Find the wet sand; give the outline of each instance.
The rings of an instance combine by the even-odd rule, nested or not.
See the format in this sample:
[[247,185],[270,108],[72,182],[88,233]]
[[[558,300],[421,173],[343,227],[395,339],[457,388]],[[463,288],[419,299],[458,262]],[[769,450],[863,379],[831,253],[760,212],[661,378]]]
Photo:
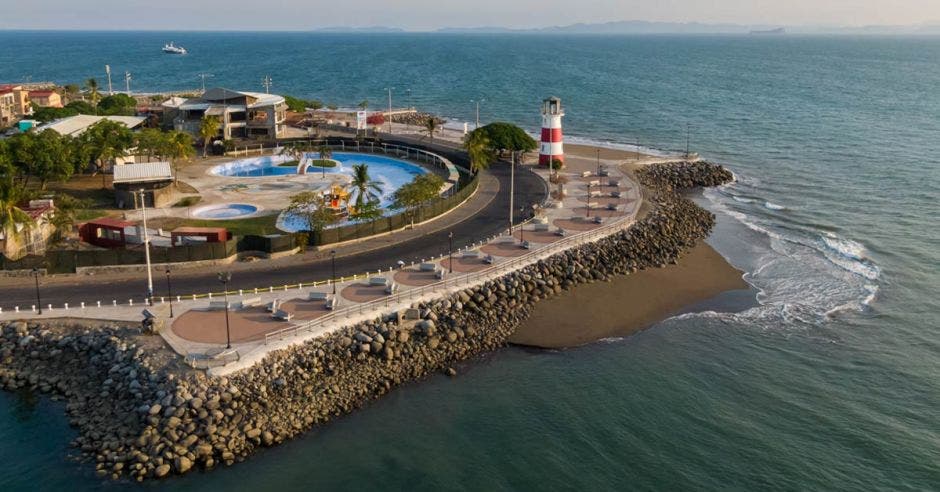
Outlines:
[[743,273],[736,269],[711,247],[703,242],[682,256],[677,265],[645,270],[631,275],[617,277],[611,282],[599,282],[579,286],[558,296],[537,304],[532,316],[510,337],[510,342],[521,345],[548,348],[561,348],[582,345],[604,338],[630,335],[680,312],[686,307],[712,298],[724,292],[750,288],[741,277]]

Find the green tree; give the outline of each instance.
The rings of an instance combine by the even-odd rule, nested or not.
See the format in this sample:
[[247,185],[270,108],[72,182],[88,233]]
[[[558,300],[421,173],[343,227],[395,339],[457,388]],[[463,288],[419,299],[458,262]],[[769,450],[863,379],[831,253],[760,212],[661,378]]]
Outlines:
[[434,135],[435,132],[438,128],[438,122],[436,118],[430,115],[425,121],[424,126],[428,134],[431,143],[433,143]]
[[140,131],[135,134],[137,151],[137,155],[146,155],[149,161],[158,156],[164,156],[167,146],[167,142],[166,135],[161,130],[154,128],[147,128]]
[[61,242],[71,231],[78,218],[78,214],[83,210],[90,208],[92,205],[91,199],[80,199],[64,194],[55,196],[55,210],[53,214],[47,218],[44,218],[45,223],[53,226],[54,230],[54,234],[52,238],[54,243]]
[[97,80],[93,78],[89,78],[85,83],[87,92],[92,101],[92,106],[96,109],[95,114],[97,114],[97,105],[100,98],[99,86]]
[[162,153],[170,162],[173,168],[175,182],[178,184],[179,172],[183,164],[195,156],[196,151],[193,142],[192,136],[187,133],[173,130],[163,135],[163,149]]
[[317,149],[318,154],[320,159],[326,160],[331,159],[333,154],[332,150],[330,146],[325,144],[321,144]]
[[88,103],[84,101],[79,100],[75,100],[68,103],[64,108],[69,109],[76,111],[78,115],[79,114],[95,114],[95,107]]
[[199,135],[203,142],[203,157],[207,157],[209,145],[212,139],[217,136],[221,128],[221,122],[219,118],[215,116],[205,116],[202,120],[199,130]]
[[133,133],[122,123],[105,119],[92,125],[82,134],[77,143],[79,147],[78,155],[84,157],[84,161],[97,166],[98,170],[105,170],[114,163],[115,159],[125,156],[135,143]]
[[366,99],[364,100],[362,100],[358,105],[359,108],[366,111],[369,105],[369,101]]
[[338,217],[334,210],[329,207],[328,199],[321,192],[305,191],[291,197],[290,205],[285,209],[290,214],[302,218],[305,222],[307,230],[314,232],[320,232],[328,226],[337,222]]
[[324,103],[320,100],[314,99],[315,100],[311,100],[307,101],[307,106],[313,110],[315,111],[323,108],[324,107]]
[[362,222],[373,221],[383,216],[383,211],[378,200],[370,200],[370,201],[355,209],[353,214],[348,215],[350,219],[357,222]]
[[354,206],[357,210],[372,201],[378,200],[383,190],[381,183],[372,179],[368,171],[368,164],[354,164],[352,168],[352,178],[351,185],[353,189],[353,196]]
[[294,112],[301,113],[305,112],[307,105],[307,101],[289,95],[285,95],[284,98],[289,110]]
[[469,133],[465,138],[464,143],[464,147],[468,154],[471,166],[471,171],[475,173],[487,168],[495,159],[495,155],[489,139],[485,132],[480,128]]
[[74,100],[75,97],[80,93],[80,89],[79,85],[75,84],[66,84],[64,87],[64,91],[66,96],[69,101]]
[[31,118],[44,123],[67,117],[78,115],[80,113],[73,108],[63,107],[64,108],[46,107],[35,108]]
[[496,122],[485,125],[474,132],[479,131],[485,134],[489,140],[489,145],[492,150],[501,154],[507,152],[520,152],[524,153],[533,151],[538,148],[538,143],[521,128],[511,123],[500,122]]
[[125,94],[115,94],[104,97],[98,102],[97,107],[99,114],[110,115],[120,115],[131,116],[135,114],[136,110],[136,99]]
[[74,172],[75,168],[72,151],[73,143],[70,137],[62,136],[53,130],[48,129],[36,134],[32,148],[32,161],[31,168],[32,174],[40,180],[41,190],[45,190],[48,181],[53,180],[67,181]]
[[399,209],[404,209],[409,217],[413,227],[416,213],[421,206],[439,197],[441,189],[444,185],[444,181],[440,176],[430,173],[416,175],[412,181],[399,188],[393,195],[393,207]]
[[20,208],[21,204],[28,201],[29,197],[25,187],[17,184],[14,177],[15,171],[10,165],[0,168],[0,229],[6,238],[5,249],[2,253],[8,257],[17,256],[20,250],[17,239],[17,226],[24,225],[29,229],[34,223],[30,216]]

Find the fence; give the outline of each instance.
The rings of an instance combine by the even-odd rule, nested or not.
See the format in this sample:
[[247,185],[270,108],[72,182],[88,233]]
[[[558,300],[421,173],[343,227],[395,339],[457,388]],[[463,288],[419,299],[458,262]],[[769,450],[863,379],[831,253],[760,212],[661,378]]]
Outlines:
[[[76,273],[76,268],[87,267],[144,264],[146,260],[143,248],[135,249],[85,250],[65,250],[51,251],[42,256],[28,256],[16,261],[11,261],[0,255],[0,270],[14,270],[45,269],[47,274],[68,273]],[[232,239],[225,242],[215,243],[201,243],[167,248],[151,247],[151,263],[175,263],[229,258],[237,252],[237,241]]]

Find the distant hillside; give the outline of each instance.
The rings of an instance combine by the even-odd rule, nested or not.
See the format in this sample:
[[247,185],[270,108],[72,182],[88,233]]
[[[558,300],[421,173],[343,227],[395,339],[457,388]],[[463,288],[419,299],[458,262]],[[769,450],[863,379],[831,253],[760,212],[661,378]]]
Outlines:
[[400,28],[382,26],[360,27],[345,27],[338,26],[334,27],[317,28],[313,30],[314,32],[329,33],[403,33],[408,31]]

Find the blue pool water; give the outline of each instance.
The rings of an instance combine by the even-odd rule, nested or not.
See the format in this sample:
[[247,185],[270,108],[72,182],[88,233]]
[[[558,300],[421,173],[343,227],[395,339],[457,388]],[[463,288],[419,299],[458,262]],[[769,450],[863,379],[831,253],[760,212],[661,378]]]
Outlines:
[[210,219],[230,219],[248,216],[258,212],[258,207],[248,204],[230,203],[232,204],[226,204],[212,205],[198,208],[192,212],[192,216],[199,218]]

